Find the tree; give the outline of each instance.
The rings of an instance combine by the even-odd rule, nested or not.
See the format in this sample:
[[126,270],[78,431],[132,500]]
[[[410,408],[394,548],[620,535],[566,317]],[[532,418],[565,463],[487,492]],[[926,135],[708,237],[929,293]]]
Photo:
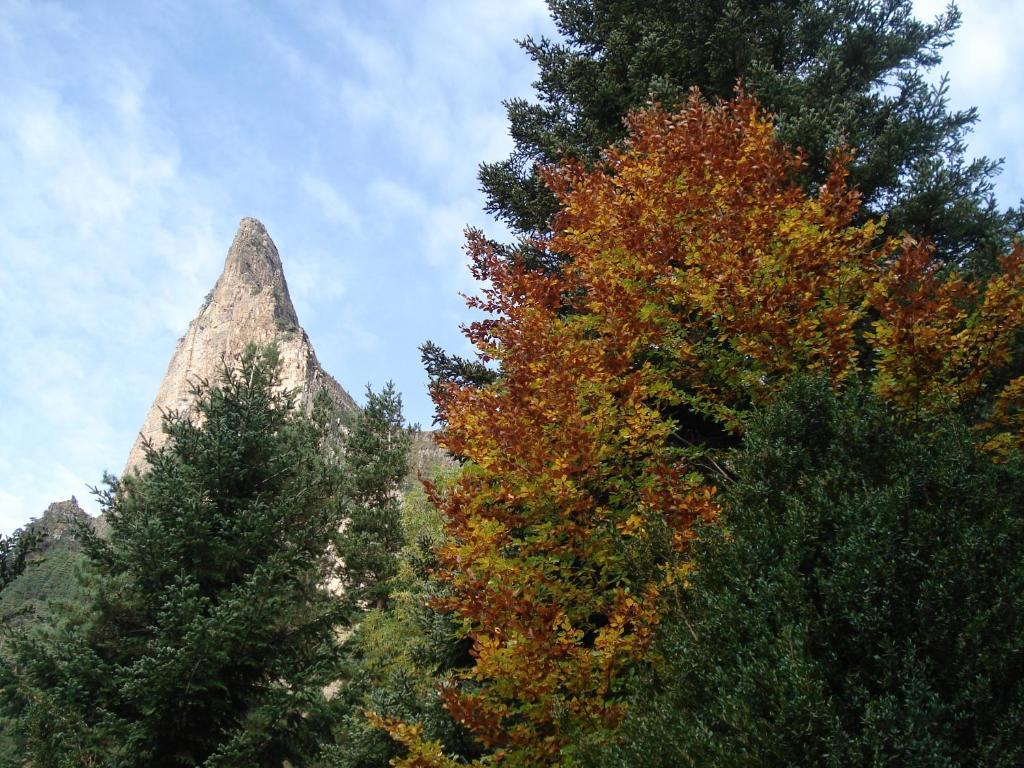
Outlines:
[[[927,243],[881,238],[879,222],[856,222],[860,196],[848,185],[844,156],[814,195],[798,184],[805,164],[776,140],[773,124],[749,96],[713,106],[694,93],[678,114],[654,108],[630,116],[630,137],[595,167],[571,162],[544,175],[560,204],[552,236],[532,246],[568,256],[560,270],[547,273],[510,260],[480,233],[469,234],[476,275],[489,281],[471,304],[489,315],[466,330],[484,361],[498,362],[502,375],[487,385],[439,385],[434,399],[447,425],[440,442],[467,462],[455,488],[438,503],[445,515],[447,539],[439,551],[440,575],[452,592],[435,605],[457,616],[476,662],[471,669],[447,679],[444,697],[450,713],[508,765],[575,765],[575,745],[618,725],[624,713],[622,679],[644,657],[674,585],[688,573],[685,552],[695,523],[717,517],[716,486],[730,476],[721,449],[736,445],[754,408],[769,403],[804,371],[820,372],[838,389],[862,379],[918,422],[949,412],[969,413],[991,443],[1008,457],[1019,443],[1020,376],[1009,350],[1024,325],[1024,254],[1019,249],[1003,260],[1003,271],[987,283],[938,273]],[[447,765],[442,749],[409,723],[387,725],[410,750],[403,766]]]
[[1024,660],[1020,654],[1024,608],[1024,476],[1020,462],[998,466],[977,450],[971,435],[957,420],[942,419],[928,435],[908,428],[897,412],[859,390],[835,398],[824,380],[799,381],[769,408],[754,415],[733,465],[738,479],[723,496],[720,524],[701,528],[690,549],[694,568],[660,632],[653,669],[635,679],[631,710],[616,741],[592,744],[587,763],[594,766],[708,766],[789,765],[1014,766],[1024,761]]
[[384,608],[388,601],[389,582],[397,573],[398,553],[402,546],[400,489],[408,473],[411,432],[403,425],[401,397],[396,391],[392,382],[388,382],[379,395],[367,387],[367,401],[363,410],[356,415],[344,443],[341,462],[344,476],[345,526],[338,540],[338,553],[342,562],[340,574],[345,599],[355,623],[357,614],[369,607]]
[[[800,183],[812,193],[831,173],[833,153],[846,146],[855,149],[849,173],[864,202],[856,220],[879,219],[886,234],[907,233],[935,244],[934,258],[986,275],[996,268],[995,259],[1024,228],[1024,212],[997,209],[992,183],[1001,163],[967,156],[966,138],[979,117],[976,110],[950,111],[945,79],[935,86],[927,81],[961,22],[955,5],[929,24],[915,19],[911,0],[718,0],[696,4],[666,0],[548,0],[561,40],[528,38],[520,43],[539,68],[535,101],[518,98],[505,102],[515,149],[507,160],[482,164],[479,175],[489,211],[521,235],[542,236],[550,233],[558,204],[541,171],[567,159],[596,164],[605,148],[619,143],[627,134],[625,116],[655,100],[670,112],[682,107],[694,86],[711,99],[731,99],[738,82],[774,115],[777,134],[789,149],[805,153]],[[431,382],[490,382],[496,373],[476,363],[447,355],[429,341],[420,349]],[[569,254],[527,241],[494,247],[503,258],[542,270],[557,270]]]
[[[440,512],[430,503],[423,488],[417,485],[404,495],[401,507],[404,544],[398,558],[398,571],[388,584],[391,594],[386,607],[366,610],[346,641],[342,683],[332,702],[335,726],[335,739],[318,765],[333,768],[380,768],[399,755],[402,748],[372,723],[383,718],[417,721],[428,737],[444,744],[445,751],[471,760],[481,754],[480,744],[446,712],[436,692],[437,675],[472,663],[467,644],[458,637],[456,626],[450,616],[430,610],[429,604],[442,594],[446,586],[431,575],[438,563],[434,550],[444,537]],[[449,467],[436,470],[429,483],[437,495],[457,478],[457,470]]]
[[[400,750],[367,716],[370,711],[376,716],[412,718],[427,723],[428,732],[454,751],[471,756],[479,755],[479,744],[443,710],[434,688],[436,671],[469,663],[464,643],[458,642],[452,620],[429,609],[427,603],[442,587],[429,574],[437,562],[432,550],[442,537],[440,518],[418,482],[408,484],[409,456],[413,430],[403,426],[400,397],[389,382],[379,395],[368,390],[366,407],[351,421],[341,454],[346,525],[339,537],[340,579],[347,608],[348,630],[331,701],[333,737],[316,764],[333,768],[367,768],[384,765]],[[440,494],[450,481],[452,467],[439,468],[429,484]]]
[[[674,115],[658,108],[637,112],[629,119],[630,135],[622,150],[609,150],[601,167],[569,163],[545,175],[561,204],[553,235],[542,245],[581,263],[566,266],[564,275],[535,281],[545,301],[556,300],[558,314],[579,313],[588,333],[622,348],[624,365],[649,366],[666,375],[658,381],[681,399],[684,432],[693,428],[707,442],[707,421],[739,434],[745,409],[770,399],[796,371],[823,371],[835,384],[865,374],[877,392],[912,413],[969,412],[976,421],[987,412],[998,432],[993,445],[1018,444],[1021,363],[1013,354],[1024,323],[1024,250],[1019,245],[998,260],[999,270],[988,279],[974,279],[939,266],[928,241],[879,237],[882,225],[872,219],[858,223],[860,196],[848,181],[848,156],[836,155],[832,174],[812,196],[794,183],[806,165],[774,139],[772,125],[755,100],[741,94],[735,101],[712,107],[695,92],[684,110]],[[511,275],[520,293],[533,281],[521,269],[504,267],[494,249],[479,237],[472,246],[484,275]],[[484,309],[505,314],[520,298],[495,294],[501,300],[482,303]],[[492,350],[492,325],[483,323],[474,332],[485,355]]]
[[2,667],[4,704],[28,742],[30,760],[36,766],[280,766],[285,759],[300,764],[314,752],[327,729],[323,688],[331,679],[343,606],[326,587],[332,542],[341,522],[340,477],[320,442],[326,425],[308,420],[295,409],[293,395],[280,389],[276,351],[248,348],[237,371],[226,368],[216,385],[197,384],[195,411],[166,416],[167,446],[147,451],[148,472],[113,482],[102,498],[110,530],[108,539],[91,538],[86,547],[92,575],[83,611],[44,631],[15,638],[5,648]]
[[18,530],[8,537],[0,534],[0,590],[2,590],[22,573],[28,564],[31,554],[38,548],[42,535],[32,531]]
[[[719,0],[715,2],[552,0],[549,5],[562,41],[526,38],[521,44],[539,68],[536,102],[516,98],[505,103],[516,149],[508,160],[481,165],[480,178],[488,199],[487,208],[520,233],[546,232],[557,206],[536,167],[572,158],[588,162],[598,161],[601,150],[625,137],[624,117],[653,98],[670,110],[680,107],[694,86],[711,99],[730,99],[738,81],[775,116],[779,137],[792,151],[799,147],[807,155],[802,180],[813,186],[824,182],[831,170],[830,155],[842,145],[857,148],[850,175],[864,198],[864,218],[887,214],[887,231],[932,240],[944,262],[960,263],[977,253],[984,263],[1007,244],[1014,213],[1000,214],[992,197],[992,180],[1000,165],[985,158],[968,160],[965,139],[978,117],[976,110],[949,111],[945,80],[934,86],[926,80],[961,22],[955,6],[929,24],[916,20],[910,0],[881,0],[867,3],[854,0]],[[553,265],[562,257],[557,251],[547,253]]]

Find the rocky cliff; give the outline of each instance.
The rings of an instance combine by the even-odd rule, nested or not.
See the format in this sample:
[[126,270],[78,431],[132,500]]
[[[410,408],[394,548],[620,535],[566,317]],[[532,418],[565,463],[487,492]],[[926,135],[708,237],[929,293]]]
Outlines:
[[284,387],[297,390],[300,404],[308,409],[318,393],[324,392],[343,410],[352,410],[357,407],[348,393],[321,368],[307,334],[301,327],[289,294],[278,250],[262,224],[254,218],[245,218],[241,222],[227,256],[223,272],[184,336],[179,340],[155,399],[128,457],[124,473],[142,469],[144,465],[143,441],[148,439],[157,447],[165,440],[161,428],[162,415],[169,410],[185,410],[192,404],[191,383],[200,380],[215,381],[225,361],[235,360],[249,342],[260,344],[276,343],[280,351]]

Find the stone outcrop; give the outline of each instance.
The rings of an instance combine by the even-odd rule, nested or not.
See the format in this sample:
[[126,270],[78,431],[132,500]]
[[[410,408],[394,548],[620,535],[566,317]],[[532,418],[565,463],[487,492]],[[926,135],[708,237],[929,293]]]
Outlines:
[[410,448],[409,465],[409,472],[406,482],[406,487],[417,485],[421,480],[433,480],[439,472],[454,470],[458,465],[453,456],[435,442],[436,433],[431,431],[419,431],[414,434]]
[[34,532],[43,533],[43,538],[38,549],[43,553],[52,547],[73,542],[76,524],[83,523],[88,526],[94,525],[94,519],[87,514],[79,505],[76,498],[72,496],[69,500],[55,502],[49,505],[41,517],[30,522],[24,529],[28,532]]
[[299,403],[308,410],[319,392],[324,392],[343,410],[354,410],[357,406],[347,392],[321,368],[307,334],[301,327],[289,294],[278,251],[263,225],[254,218],[245,218],[241,222],[227,256],[223,272],[184,336],[179,340],[155,399],[129,455],[124,472],[140,470],[145,466],[143,443],[147,439],[158,447],[163,443],[162,420],[164,412],[188,410],[192,403],[191,384],[198,380],[216,381],[225,361],[235,361],[248,343],[267,344],[275,341],[280,351],[282,385],[297,391]]

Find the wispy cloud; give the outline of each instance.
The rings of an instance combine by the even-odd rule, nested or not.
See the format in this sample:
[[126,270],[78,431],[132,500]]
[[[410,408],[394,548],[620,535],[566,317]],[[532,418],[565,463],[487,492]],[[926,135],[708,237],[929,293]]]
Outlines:
[[[980,120],[970,140],[970,147],[973,154],[1005,159],[1003,172],[997,181],[996,188],[1000,203],[1005,206],[1014,204],[1024,196],[1024,152],[1020,140],[1020,127],[1024,119],[1024,59],[1019,54],[1019,31],[1024,21],[1024,6],[1017,0],[973,0],[958,3],[962,16],[962,25],[935,76],[950,73],[950,101],[954,108],[963,109],[974,106],[978,108]],[[947,0],[914,0],[914,8],[921,19],[931,19],[946,11]]]
[[358,230],[360,226],[360,221],[352,206],[333,186],[323,179],[304,172],[300,177],[300,185],[304,192],[318,205],[323,216],[327,220],[341,225],[352,230]]
[[116,53],[101,59],[80,50],[87,40],[80,17],[57,6],[22,5],[5,15],[2,34],[9,44],[0,55],[0,68],[13,77],[0,81],[0,164],[5,170],[5,184],[0,187],[0,297],[9,319],[0,326],[0,347],[6,351],[1,395],[7,411],[0,425],[0,483],[6,491],[0,524],[5,531],[41,512],[49,502],[75,494],[88,503],[87,485],[98,483],[102,469],[120,469],[125,447],[150,397],[153,376],[142,366],[164,355],[150,349],[154,336],[181,326],[195,308],[194,289],[208,282],[223,235],[214,232],[200,186],[181,169],[179,146],[148,119],[146,66]]

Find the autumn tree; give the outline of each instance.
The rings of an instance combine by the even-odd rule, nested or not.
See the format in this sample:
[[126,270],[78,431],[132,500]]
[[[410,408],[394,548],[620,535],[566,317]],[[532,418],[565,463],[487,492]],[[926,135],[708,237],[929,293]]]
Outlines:
[[[944,263],[966,264],[982,274],[995,270],[994,258],[1024,226],[1024,214],[1018,209],[1000,210],[992,192],[1000,162],[968,156],[967,139],[979,117],[976,109],[954,110],[948,106],[946,79],[935,82],[934,74],[961,21],[955,5],[930,22],[915,18],[912,0],[756,0],[720,0],[692,3],[664,0],[548,0],[558,36],[524,39],[521,44],[538,68],[534,99],[514,98],[505,103],[514,149],[508,159],[482,164],[478,175],[487,198],[486,208],[519,234],[549,234],[558,203],[540,169],[570,158],[588,164],[598,162],[604,149],[627,136],[626,114],[655,100],[671,111],[681,107],[694,86],[711,99],[730,99],[738,81],[774,115],[777,134],[790,150],[805,152],[800,184],[812,191],[831,174],[833,152],[846,145],[857,149],[847,169],[863,200],[857,221],[878,218],[886,234],[909,233],[937,245],[933,256]],[[428,342],[422,346],[423,360],[432,381],[490,381],[494,373]],[[570,254],[526,241],[498,247],[505,257],[539,269],[556,269]]]
[[[630,116],[628,140],[594,167],[575,161],[544,171],[559,206],[552,236],[530,246],[567,256],[560,271],[537,270],[511,259],[478,231],[468,235],[476,276],[489,281],[471,305],[490,315],[466,329],[482,360],[498,362],[502,376],[485,385],[451,383],[434,390],[438,408],[447,425],[440,442],[468,462],[456,486],[439,504],[445,513],[447,539],[439,551],[439,572],[451,589],[435,606],[456,616],[472,646],[474,667],[447,680],[443,692],[447,709],[490,749],[489,761],[513,765],[574,765],[576,744],[621,722],[623,672],[644,657],[664,609],[663,593],[686,576],[685,548],[695,523],[717,517],[716,483],[730,474],[719,449],[736,443],[754,407],[770,402],[797,374],[815,371],[836,387],[861,379],[915,420],[953,411],[972,414],[993,449],[1011,453],[1019,443],[1020,379],[1008,350],[1024,322],[1024,254],[1019,249],[1002,261],[1003,271],[987,284],[935,272],[929,244],[911,238],[885,239],[880,222],[859,220],[860,196],[848,183],[848,156],[839,154],[814,195],[799,184],[806,162],[777,141],[773,122],[748,96],[714,106],[694,94],[677,114],[654,108]],[[449,765],[439,743],[424,739],[416,724],[388,721],[392,734],[410,748],[405,766]]]

